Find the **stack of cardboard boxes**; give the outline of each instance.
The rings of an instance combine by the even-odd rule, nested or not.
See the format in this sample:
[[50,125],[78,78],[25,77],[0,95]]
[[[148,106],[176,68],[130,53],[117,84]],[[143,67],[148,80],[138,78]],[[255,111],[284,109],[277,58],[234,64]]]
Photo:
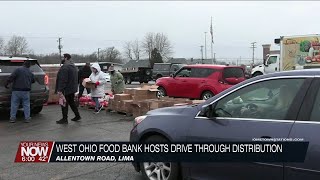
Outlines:
[[48,74],[49,82],[48,86],[49,88],[49,96],[47,104],[48,103],[58,103],[59,99],[59,97],[56,93],[55,95],[56,80],[57,74],[60,68],[61,67],[44,67],[42,68],[44,72],[45,72],[47,76]]
[[125,89],[124,94],[115,94],[113,99],[109,99],[108,110],[109,112],[110,110],[125,113],[128,115],[132,115],[135,117],[142,115],[148,112],[148,111],[164,107],[168,107],[181,105],[196,104],[202,103],[203,101],[196,100],[192,101],[188,99],[182,98],[173,98],[165,97],[158,99],[157,96],[157,86],[147,86],[145,85],[140,88],[129,88]]

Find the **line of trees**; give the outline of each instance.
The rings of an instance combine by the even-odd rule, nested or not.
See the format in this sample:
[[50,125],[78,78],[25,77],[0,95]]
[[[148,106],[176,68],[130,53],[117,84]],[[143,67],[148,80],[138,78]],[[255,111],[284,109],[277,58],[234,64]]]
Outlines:
[[15,35],[11,37],[7,43],[5,43],[4,39],[0,37],[0,55],[8,55],[17,56],[25,54],[33,54],[33,51],[28,47],[28,43],[25,37],[21,36],[15,36]]
[[[167,59],[171,56],[173,52],[172,50],[173,48],[170,41],[169,42],[168,36],[162,33],[155,33],[151,32],[146,34],[142,41],[137,40],[125,42],[122,53],[118,49],[114,47],[107,47],[99,51],[99,56],[97,51],[93,52],[90,54],[71,54],[74,62],[94,62],[98,61],[103,62],[125,63],[129,60],[149,59],[152,64],[159,62],[163,62],[163,60]],[[38,59],[42,63],[60,63],[59,53],[43,54],[35,54],[33,50],[29,48],[29,45],[25,37],[21,36],[17,36],[13,35],[6,43],[0,36],[0,55],[13,56],[27,56]]]
[[170,57],[173,53],[173,47],[171,44],[167,35],[163,33],[159,33],[149,32],[144,36],[143,40],[139,41],[137,38],[135,41],[130,41],[126,42],[123,48],[124,50],[124,57],[130,60],[139,60],[143,58],[151,59],[152,57],[152,52],[154,51],[160,54],[160,56],[164,59],[169,59]]

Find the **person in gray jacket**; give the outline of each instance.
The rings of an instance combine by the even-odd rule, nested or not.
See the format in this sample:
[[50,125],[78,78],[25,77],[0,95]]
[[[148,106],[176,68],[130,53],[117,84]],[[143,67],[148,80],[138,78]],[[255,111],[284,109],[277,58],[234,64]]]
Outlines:
[[75,117],[70,121],[79,121],[81,118],[76,104],[74,100],[75,98],[75,94],[78,90],[78,71],[76,66],[71,61],[71,55],[69,54],[64,54],[64,60],[62,60],[61,64],[64,64],[63,65],[58,72],[56,82],[56,87],[55,92],[59,94],[64,96],[66,100],[66,102],[65,106],[61,105],[63,118],[55,123],[59,124],[68,124],[68,106],[69,104],[71,108],[75,115]]
[[35,81],[33,73],[29,70],[31,65],[30,61],[25,61],[22,67],[18,68],[10,75],[5,86],[8,90],[8,86],[11,82],[12,84],[11,106],[10,113],[10,121],[11,123],[15,123],[16,118],[16,114],[21,101],[22,101],[23,108],[24,110],[25,122],[28,123],[30,122],[30,96],[31,86]]

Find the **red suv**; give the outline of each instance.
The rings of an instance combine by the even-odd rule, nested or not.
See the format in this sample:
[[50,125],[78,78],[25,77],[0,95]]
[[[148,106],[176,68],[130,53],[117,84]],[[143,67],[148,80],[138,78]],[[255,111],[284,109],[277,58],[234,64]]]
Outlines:
[[157,80],[156,84],[159,88],[158,97],[166,96],[175,97],[181,97],[195,99],[202,99],[206,100],[230,87],[240,82],[245,80],[245,76],[244,69],[239,66],[208,65],[187,65],[182,68],[178,71],[171,77],[164,77]]

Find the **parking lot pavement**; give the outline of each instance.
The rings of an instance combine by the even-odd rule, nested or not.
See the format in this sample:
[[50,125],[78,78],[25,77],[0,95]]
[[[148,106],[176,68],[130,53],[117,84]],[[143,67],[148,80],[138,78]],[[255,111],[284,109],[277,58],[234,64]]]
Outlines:
[[[114,113],[107,113],[103,110],[98,114],[93,114],[91,110],[80,108],[82,119],[79,123],[70,121],[68,125],[58,125],[55,121],[61,119],[61,111],[60,106],[52,105],[44,107],[43,111],[39,115],[32,117],[31,124],[23,123],[23,113],[19,112],[17,122],[13,124],[9,123],[9,115],[6,113],[0,113],[0,180],[9,179],[50,179],[54,180],[59,179],[86,179],[135,180],[142,180],[141,174],[136,172],[130,163],[50,163],[46,164],[40,163],[14,163],[15,156],[17,151],[18,145],[20,141],[129,141],[129,133],[132,127],[132,117],[128,117]],[[69,119],[73,118],[73,113],[69,108]]]
[[[125,87],[128,88],[133,88],[140,87],[140,83],[138,82],[132,82],[132,84],[126,84]],[[111,88],[111,84],[109,81],[105,87],[106,90],[110,90]],[[148,83],[149,85],[153,85],[156,83],[153,81],[149,81]]]

